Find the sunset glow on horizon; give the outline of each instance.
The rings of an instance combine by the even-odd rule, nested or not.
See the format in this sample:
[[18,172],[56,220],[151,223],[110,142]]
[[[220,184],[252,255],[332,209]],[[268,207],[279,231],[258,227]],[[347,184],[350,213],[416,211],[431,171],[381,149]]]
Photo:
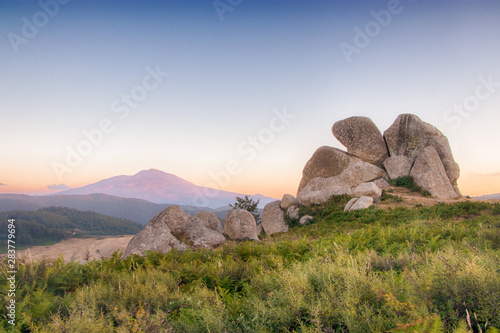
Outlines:
[[461,173],[458,183],[463,194],[474,196],[500,192],[500,157],[498,153],[500,111],[500,3],[496,1],[344,1],[234,1],[230,11],[215,7],[211,1],[129,1],[88,2],[53,0],[24,2],[0,0],[1,62],[0,88],[2,92],[0,132],[0,193],[46,194],[90,184],[116,175],[130,175],[153,168],[176,175],[195,184],[238,193],[257,194],[280,198],[286,193],[296,194],[304,165],[318,147],[326,145],[346,150],[331,134],[333,122],[352,116],[369,116],[383,133],[401,113],[412,113],[441,130],[448,138]]

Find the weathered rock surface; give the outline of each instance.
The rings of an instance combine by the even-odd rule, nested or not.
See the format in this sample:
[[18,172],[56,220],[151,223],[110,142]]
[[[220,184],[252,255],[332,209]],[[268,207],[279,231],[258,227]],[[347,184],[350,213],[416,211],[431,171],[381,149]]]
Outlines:
[[325,146],[318,148],[306,164],[303,170],[302,177],[297,193],[300,193],[303,188],[313,179],[318,177],[327,178],[341,174],[347,167],[351,161],[351,157],[347,153],[336,148]]
[[347,167],[339,176],[342,181],[351,187],[355,187],[362,183],[372,181],[387,176],[386,172],[382,169],[370,163],[368,163],[358,159],[354,159]]
[[349,211],[354,204],[359,198],[356,197],[351,199],[350,200],[346,205],[344,208],[344,212]]
[[373,198],[371,197],[364,196],[360,198],[350,207],[349,211],[351,211],[369,208],[373,203]]
[[258,240],[257,224],[253,215],[249,212],[245,210],[241,209],[234,209],[229,211],[225,219],[224,232],[230,239],[235,240],[242,240],[247,239],[254,240]]
[[307,215],[303,216],[299,221],[299,224],[302,225],[303,225],[307,224],[313,220],[313,217],[309,215]]
[[354,116],[338,121],[333,125],[332,130],[333,135],[347,148],[347,152],[368,162],[381,165],[384,160],[389,156],[387,147],[380,131],[370,118],[366,117]]
[[194,218],[199,218],[206,227],[210,229],[218,232],[222,234],[223,231],[221,222],[213,212],[201,212],[192,216],[192,220]]
[[282,199],[281,202],[281,209],[282,207],[285,211],[286,210],[292,206],[297,205],[298,203],[298,201],[293,195],[289,194],[285,194]]
[[179,206],[175,205],[167,208],[160,213],[157,218],[167,224],[173,232],[184,232],[185,227],[190,223],[190,216],[182,210]]
[[169,207],[151,220],[146,226],[146,227],[131,239],[125,251],[124,256],[127,257],[133,254],[139,255],[143,255],[145,251],[151,250],[152,251],[157,251],[165,253],[175,248],[180,251],[187,249],[187,246],[172,235],[170,227],[165,222],[165,217],[169,215],[164,212],[172,207]]
[[[215,230],[211,228],[207,221],[202,219],[202,218],[207,216],[201,215],[201,219],[199,214],[194,215],[196,216],[191,217],[191,222],[184,228],[183,232],[185,232],[195,247],[201,247],[209,249],[214,248],[225,242],[226,238],[222,234],[220,231]],[[220,228],[220,221],[219,226]]]
[[403,155],[396,155],[392,156],[385,160],[383,164],[387,172],[390,179],[395,179],[400,177],[409,175],[413,164],[413,160]]
[[284,213],[280,205],[280,201],[274,201],[269,203],[264,207],[263,212],[261,218],[261,223],[266,234],[270,235],[274,233],[285,232],[289,229],[287,224],[285,220]]
[[299,219],[300,215],[299,214],[299,207],[295,205],[288,208],[287,213],[288,217],[292,219]]
[[313,179],[302,189],[297,198],[300,204],[304,206],[309,206],[312,204],[321,204],[329,200],[332,196],[345,194],[352,195],[352,191],[350,186],[343,181],[337,176],[326,178],[318,177]]
[[455,186],[461,172],[458,165],[454,160],[448,140],[438,129],[431,125],[424,122],[416,116],[411,114],[401,114],[389,128],[383,134],[389,150],[390,156],[401,155],[408,157],[413,161],[421,154],[422,150],[429,146],[434,147],[438,154],[441,160],[451,184]]
[[422,150],[421,154],[416,159],[414,165],[410,173],[416,183],[424,189],[429,191],[431,195],[440,199],[454,199],[459,197],[449,180],[441,160],[435,148],[430,145]]
[[391,186],[390,185],[385,179],[381,178],[371,181],[381,189],[387,188]]
[[367,182],[369,183],[364,183],[357,186],[353,191],[354,196],[359,197],[367,196],[370,197],[375,198],[373,199],[380,198],[382,195],[382,190],[376,185],[372,182]]

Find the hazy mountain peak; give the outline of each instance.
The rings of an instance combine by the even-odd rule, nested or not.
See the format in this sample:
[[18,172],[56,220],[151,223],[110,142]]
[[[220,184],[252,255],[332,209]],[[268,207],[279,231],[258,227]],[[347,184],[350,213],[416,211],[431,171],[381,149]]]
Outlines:
[[[230,203],[234,203],[237,196],[244,196],[245,194],[231,192],[214,189],[208,189],[204,187],[196,185],[175,175],[157,169],[141,170],[134,175],[124,175],[112,177],[78,188],[71,189],[56,193],[58,195],[83,195],[99,193],[126,198],[134,198],[146,200],[155,203],[162,204],[166,203],[183,205],[204,206],[212,208],[216,208],[226,206]],[[260,195],[249,195],[249,197],[260,200],[260,206],[277,199],[267,197]],[[203,193],[210,193],[210,196],[203,195]]]

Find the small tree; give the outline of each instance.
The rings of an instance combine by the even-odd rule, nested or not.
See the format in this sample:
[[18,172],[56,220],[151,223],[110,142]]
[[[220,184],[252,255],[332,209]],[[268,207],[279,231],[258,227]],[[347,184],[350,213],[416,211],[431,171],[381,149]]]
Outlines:
[[257,223],[261,222],[260,221],[260,215],[257,210],[257,207],[260,201],[261,200],[256,201],[250,198],[246,195],[244,198],[238,197],[236,197],[236,202],[233,206],[233,204],[229,204],[229,206],[233,209],[243,209],[249,211],[254,217]]

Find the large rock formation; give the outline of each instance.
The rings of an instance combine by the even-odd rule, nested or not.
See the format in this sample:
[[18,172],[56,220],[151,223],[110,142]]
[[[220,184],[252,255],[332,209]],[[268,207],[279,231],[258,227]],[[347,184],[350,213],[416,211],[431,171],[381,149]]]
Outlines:
[[181,251],[187,249],[187,246],[176,238],[172,233],[170,228],[165,221],[169,219],[170,215],[166,212],[164,212],[170,208],[167,208],[151,220],[146,226],[146,227],[131,239],[125,251],[124,256],[127,257],[133,254],[139,255],[143,255],[145,251],[157,251],[165,253],[174,248]]
[[384,167],[388,174],[391,179],[395,179],[401,177],[409,175],[413,164],[413,160],[403,155],[395,155],[390,157],[383,162]]
[[447,138],[435,127],[423,121],[415,115],[409,114],[400,114],[393,124],[384,132],[384,137],[389,150],[390,156],[402,155],[407,157],[414,161],[427,146],[433,146],[436,150],[440,158],[445,169],[451,185],[456,185],[458,179],[460,174],[460,170],[458,165],[455,161]]
[[387,147],[380,131],[370,118],[355,116],[338,121],[333,125],[332,130],[333,135],[346,147],[349,154],[356,156],[368,162],[381,165],[384,160],[389,157]]
[[[401,114],[396,120],[385,132],[383,136],[375,125],[368,117],[352,117],[336,122],[332,128],[333,135],[347,147],[348,153],[336,148],[324,146],[319,148],[305,165],[302,178],[298,188],[297,197],[300,204],[306,206],[323,203],[332,196],[345,194],[359,196],[368,195],[375,198],[379,196],[380,188],[388,186],[386,180],[408,175],[415,175],[415,181],[425,189],[432,188],[431,194],[440,199],[445,199],[461,196],[460,191],[456,185],[459,174],[459,168],[453,157],[447,138],[437,129],[433,126],[420,120],[417,116],[409,114]],[[429,147],[433,147],[441,163],[435,161],[420,162],[416,165],[416,159]],[[444,168],[447,180],[436,181],[440,176],[439,163]],[[435,189],[432,183],[442,184],[441,190]],[[430,152],[426,152],[422,158],[428,158]],[[454,194],[449,193],[450,186],[453,190]],[[433,170],[434,165],[437,169]]]
[[233,209],[226,215],[224,227],[224,232],[230,239],[235,240],[243,240],[247,239],[252,240],[258,240],[257,224],[253,215],[249,212],[245,210],[241,209]]
[[319,177],[326,178],[338,175],[343,172],[351,161],[351,157],[345,152],[333,147],[324,146],[317,149],[308,161],[303,170],[302,177],[297,194],[313,179]]
[[428,146],[422,150],[420,154],[416,159],[410,174],[414,179],[415,182],[424,189],[429,191],[431,195],[441,199],[454,199],[459,197],[449,180],[442,162],[436,150],[433,146]]
[[338,176],[326,178],[319,177],[315,178],[308,183],[300,192],[297,198],[300,204],[304,206],[309,206],[312,204],[321,204],[329,200],[332,196],[337,195],[344,195],[342,194],[352,195],[352,190],[350,186]]

